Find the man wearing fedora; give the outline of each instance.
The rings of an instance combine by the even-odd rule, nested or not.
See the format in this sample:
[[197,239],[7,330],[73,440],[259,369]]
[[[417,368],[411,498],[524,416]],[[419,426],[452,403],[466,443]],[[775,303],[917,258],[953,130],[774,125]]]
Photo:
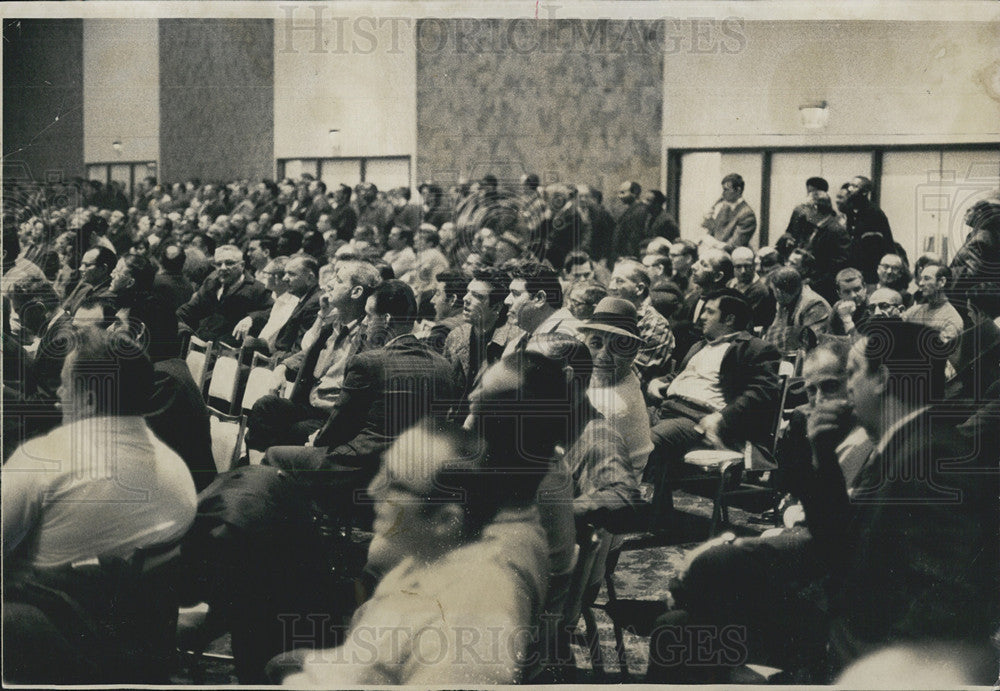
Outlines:
[[746,331],[752,323],[752,309],[741,293],[725,288],[708,294],[698,318],[702,339],[691,348],[673,380],[665,377],[651,381],[648,391],[652,398],[661,401],[657,413],[661,421],[652,427],[652,437],[655,448],[646,471],[646,479],[654,484],[655,490],[653,521],[662,527],[672,506],[670,479],[682,472],[684,455],[694,448],[740,448],[745,441],[764,441],[769,431],[768,419],[780,394],[778,367],[781,357],[776,348]]
[[627,448],[630,465],[637,481],[641,479],[650,453],[654,449],[650,433],[649,417],[645,404],[639,379],[633,367],[637,355],[644,341],[640,334],[636,309],[632,303],[620,298],[606,297],[597,304],[593,316],[578,326],[578,333],[590,351],[594,367],[588,394],[591,403],[621,435]]

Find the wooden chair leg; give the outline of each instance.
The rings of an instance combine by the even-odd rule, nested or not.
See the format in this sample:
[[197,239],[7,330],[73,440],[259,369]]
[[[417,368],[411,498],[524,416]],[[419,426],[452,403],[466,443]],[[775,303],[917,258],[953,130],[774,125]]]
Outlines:
[[586,629],[586,638],[592,665],[596,675],[604,677],[606,674],[595,617],[593,612],[589,607],[585,607],[582,612],[583,617]]
[[[624,644],[623,633],[622,628],[616,620],[612,618],[613,629],[616,645],[616,652],[619,664],[619,668],[623,682],[629,681],[630,677],[628,670],[626,652]],[[605,584],[608,595],[608,604],[615,602],[617,599],[616,589],[613,580],[613,566],[609,565],[609,571],[605,576]],[[617,554],[613,557],[617,561]]]
[[724,503],[725,479],[725,474],[721,473],[716,496],[714,501],[713,510],[710,526],[709,538],[716,536],[722,519]]

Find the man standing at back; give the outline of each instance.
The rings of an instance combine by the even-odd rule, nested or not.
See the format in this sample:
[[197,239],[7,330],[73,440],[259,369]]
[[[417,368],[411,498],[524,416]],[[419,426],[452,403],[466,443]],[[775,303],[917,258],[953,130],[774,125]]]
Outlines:
[[881,235],[886,245],[886,251],[891,251],[893,238],[889,223],[885,214],[871,200],[873,185],[871,180],[863,176],[856,176],[848,183],[845,213],[847,220],[847,229],[852,241],[856,244],[865,233],[876,233]]
[[613,238],[612,251],[609,261],[609,265],[620,257],[639,257],[639,244],[645,236],[649,212],[645,204],[639,200],[642,190],[641,186],[637,182],[631,181],[622,183],[619,189],[618,199],[625,209],[618,218]]
[[871,200],[873,185],[869,178],[862,176],[855,176],[848,184],[846,191],[847,196],[840,208],[845,213],[846,227],[852,243],[852,251],[850,265],[860,269],[869,282],[875,274],[879,258],[886,254],[895,250],[895,244],[887,217]]
[[814,191],[829,192],[829,183],[823,177],[809,177],[806,182],[807,200],[794,208],[784,234],[792,236],[801,247],[805,244],[811,232],[811,226],[815,223],[814,216],[813,200],[812,195]]
[[745,184],[743,178],[734,172],[722,178],[722,195],[704,217],[702,225],[713,239],[720,243],[726,252],[731,252],[736,246],[748,246],[757,228],[757,221],[754,211],[743,198]]

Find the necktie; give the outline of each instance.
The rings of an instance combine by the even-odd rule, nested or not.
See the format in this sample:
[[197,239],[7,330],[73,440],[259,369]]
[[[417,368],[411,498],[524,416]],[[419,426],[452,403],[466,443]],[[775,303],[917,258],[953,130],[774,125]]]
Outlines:
[[316,364],[315,372],[317,377],[322,377],[330,366],[333,360],[334,355],[340,347],[343,341],[348,336],[350,329],[345,325],[341,325],[338,330],[336,336],[331,343],[328,339],[328,345],[321,351]]

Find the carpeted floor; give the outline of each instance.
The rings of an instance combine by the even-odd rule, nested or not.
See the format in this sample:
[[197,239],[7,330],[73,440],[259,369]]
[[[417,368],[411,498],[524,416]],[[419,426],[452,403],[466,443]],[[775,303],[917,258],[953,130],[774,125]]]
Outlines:
[[[617,598],[625,600],[666,601],[669,595],[668,583],[681,567],[689,553],[708,538],[713,504],[709,499],[677,490],[673,495],[676,521],[669,536],[664,537],[643,533],[628,536],[614,575]],[[594,671],[588,651],[579,646],[573,646],[580,683],[589,683],[621,680],[611,619],[600,609],[594,609],[605,670],[604,677]],[[632,681],[640,681],[647,667],[649,639],[625,632],[626,663]],[[751,506],[753,513],[737,507],[729,508],[730,527],[725,528],[739,535],[756,535],[769,526],[761,526],[750,521],[750,517],[760,512],[761,507]],[[596,601],[601,604],[607,600],[606,590],[604,586]]]
[[[613,578],[618,598],[632,600],[665,600],[668,596],[668,583],[683,563],[686,555],[708,537],[712,507],[711,500],[678,490],[673,496],[676,520],[668,535],[639,533],[628,536]],[[225,635],[213,642],[208,650],[208,655],[196,661],[190,655],[182,655],[180,668],[173,679],[174,683],[215,686],[237,684],[231,661],[226,658],[230,654],[229,636]],[[605,613],[598,608],[595,612],[605,669],[604,676],[594,671],[587,649],[574,645],[579,684],[620,680],[612,623]],[[641,680],[647,665],[649,639],[626,632],[624,636],[627,664],[633,682]],[[749,511],[736,507],[729,508],[730,527],[726,528],[741,535],[759,534],[764,527],[750,522],[750,516],[763,509],[752,504],[745,505]],[[597,603],[606,601],[607,595],[603,587]]]

